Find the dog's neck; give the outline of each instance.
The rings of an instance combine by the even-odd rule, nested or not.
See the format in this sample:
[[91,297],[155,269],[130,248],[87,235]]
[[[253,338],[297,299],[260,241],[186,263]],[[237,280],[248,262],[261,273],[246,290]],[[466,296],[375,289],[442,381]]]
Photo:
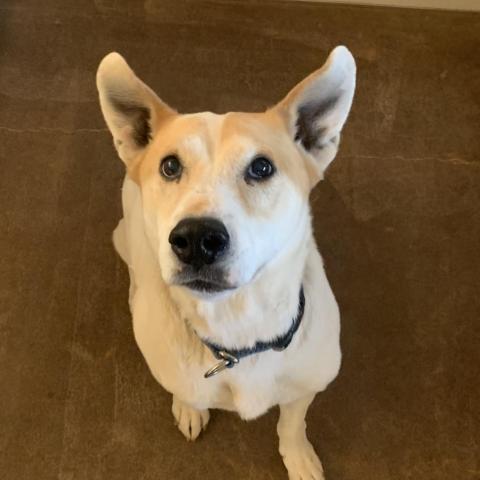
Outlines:
[[300,289],[302,284],[308,252],[314,246],[310,225],[303,236],[297,239],[277,258],[263,269],[251,283],[242,287],[228,298],[211,301],[197,299],[182,289],[175,289],[172,296],[183,316],[199,336],[229,349],[250,347],[258,341],[268,341],[288,331],[298,310]]

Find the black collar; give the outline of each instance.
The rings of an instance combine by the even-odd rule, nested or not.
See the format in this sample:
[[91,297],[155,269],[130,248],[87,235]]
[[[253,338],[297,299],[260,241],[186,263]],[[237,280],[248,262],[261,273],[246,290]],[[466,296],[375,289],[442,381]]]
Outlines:
[[302,284],[299,295],[299,302],[297,314],[293,320],[290,329],[284,334],[279,336],[268,342],[258,341],[251,347],[240,349],[235,349],[229,350],[206,339],[201,338],[202,342],[210,349],[213,354],[220,362],[211,368],[205,373],[204,377],[208,378],[215,375],[228,368],[234,367],[243,358],[255,354],[270,350],[281,351],[287,348],[291,342],[300,325],[304,314],[305,302],[304,290]]

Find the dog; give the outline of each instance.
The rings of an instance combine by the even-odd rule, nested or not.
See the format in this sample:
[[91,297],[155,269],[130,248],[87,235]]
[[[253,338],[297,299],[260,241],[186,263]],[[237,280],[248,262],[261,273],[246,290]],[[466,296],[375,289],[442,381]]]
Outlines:
[[141,81],[118,53],[109,53],[98,66],[97,83],[101,108],[126,172],[122,190],[123,216],[113,234],[114,247],[128,267],[130,278],[129,304],[132,315],[135,339],[154,377],[173,396],[172,411],[179,429],[188,440],[195,440],[209,422],[209,408],[235,411],[245,420],[254,419],[279,404],[280,412],[278,424],[279,450],[291,480],[324,479],[323,467],[306,435],[305,415],[316,393],[324,390],[337,375],[341,362],[339,309],[327,279],[312,231],[309,195],[338,151],[341,130],[349,113],[355,89],[356,64],[347,47],[339,46],[332,51],[324,65],[297,85],[279,103],[262,113],[178,114]]

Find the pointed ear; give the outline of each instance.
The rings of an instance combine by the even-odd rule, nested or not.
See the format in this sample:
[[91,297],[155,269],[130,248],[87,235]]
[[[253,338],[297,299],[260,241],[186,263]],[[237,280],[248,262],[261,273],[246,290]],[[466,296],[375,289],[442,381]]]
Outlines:
[[101,62],[98,69],[96,78],[102,112],[106,122],[113,136],[114,144],[121,159],[130,167],[133,160],[150,142],[153,134],[163,120],[175,114],[173,110],[160,100],[154,92],[140,80],[136,76],[121,55],[117,53],[109,53]]
[[356,69],[354,58],[346,47],[339,46],[332,51],[323,67],[313,73],[300,83],[274,108],[278,109],[287,122],[287,127],[293,139],[307,156],[319,177],[323,179],[323,173],[336,154],[339,144],[340,132],[348,116],[354,94]]

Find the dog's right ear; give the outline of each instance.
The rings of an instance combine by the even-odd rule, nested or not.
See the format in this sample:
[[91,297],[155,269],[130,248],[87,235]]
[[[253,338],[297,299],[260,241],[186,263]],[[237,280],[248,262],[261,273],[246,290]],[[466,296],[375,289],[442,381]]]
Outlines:
[[300,83],[274,108],[278,111],[285,120],[292,139],[306,156],[308,163],[313,167],[312,184],[323,177],[323,173],[337,153],[341,131],[349,113],[355,89],[356,69],[355,60],[347,47],[339,46],[332,51],[323,67],[313,73]]
[[133,161],[150,142],[154,133],[161,122],[177,113],[160,100],[156,94],[137,77],[121,55],[115,52],[107,55],[101,62],[98,69],[96,79],[102,112],[106,122],[113,136],[115,146],[120,157],[128,167],[132,167]]

